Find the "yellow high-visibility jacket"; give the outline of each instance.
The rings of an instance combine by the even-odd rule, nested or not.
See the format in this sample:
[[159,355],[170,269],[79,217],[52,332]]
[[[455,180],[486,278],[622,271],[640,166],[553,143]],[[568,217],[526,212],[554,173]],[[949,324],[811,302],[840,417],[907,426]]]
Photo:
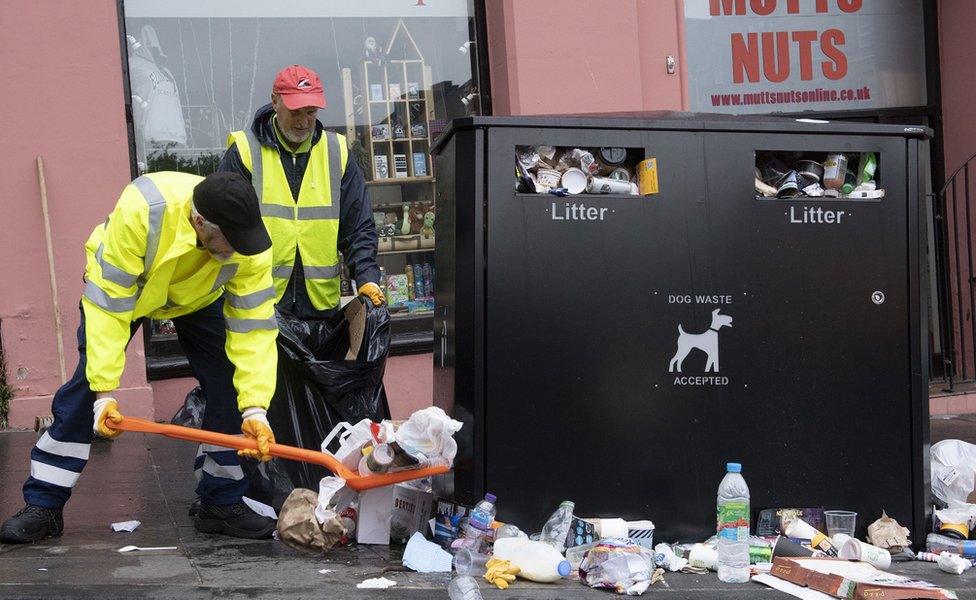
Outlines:
[[330,131],[323,132],[323,140],[312,146],[307,169],[303,178],[297,202],[293,199],[280,157],[274,148],[262,145],[252,130],[231,132],[228,138],[228,146],[236,143],[242,163],[251,173],[251,179],[261,203],[262,216],[273,245],[273,272],[277,301],[284,295],[296,263],[296,250],[301,254],[306,290],[313,306],[318,310],[328,310],[338,306],[340,299],[340,264],[338,246],[341,182],[349,158],[345,137]]
[[192,313],[225,296],[223,311],[226,321],[226,354],[235,367],[234,381],[240,411],[250,407],[268,408],[276,385],[277,349],[275,339],[278,331],[274,313],[275,296],[271,273],[272,250],[251,257],[235,253],[227,262],[217,262],[205,249],[197,247],[197,237],[190,220],[192,192],[202,177],[174,172],[146,174],[127,185],[107,221],[95,228],[86,243],[86,287],[82,301],[86,322],[87,364],[86,374],[92,391],[112,391],[118,387],[125,360],[125,349],[130,337],[130,323],[146,316],[162,320]]

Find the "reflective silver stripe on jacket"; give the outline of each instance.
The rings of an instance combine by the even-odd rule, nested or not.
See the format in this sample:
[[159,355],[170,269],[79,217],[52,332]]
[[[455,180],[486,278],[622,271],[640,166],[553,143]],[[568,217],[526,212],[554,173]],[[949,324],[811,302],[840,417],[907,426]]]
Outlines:
[[87,280],[84,296],[97,306],[109,312],[119,313],[131,311],[134,309],[139,293],[126,297],[118,298],[112,297],[93,282]]
[[141,176],[132,182],[142,194],[149,207],[149,216],[145,262],[145,270],[143,274],[143,278],[149,271],[158,249],[159,241],[161,236],[162,222],[166,204],[165,199],[154,182],[146,176]]
[[222,265],[212,286],[211,293],[223,286],[236,274],[239,266],[237,263],[228,263]]
[[293,266],[289,265],[279,265],[273,267],[272,272],[272,276],[275,278],[284,279],[288,279],[291,277],[293,270]]
[[[335,205],[330,206],[297,206],[297,220],[306,220],[339,219],[339,208]],[[282,218],[291,220],[296,218],[296,205],[288,206],[276,204],[261,203],[261,213],[263,217],[269,217]]]
[[248,319],[226,318],[226,330],[238,333],[247,333],[256,330],[277,330],[277,325],[276,318],[272,316],[271,318],[265,319]]
[[100,243],[95,253],[95,257],[100,266],[103,278],[113,282],[120,286],[128,288],[133,286],[136,282],[139,276],[131,274],[113,265],[104,259],[104,244]]
[[[339,219],[339,202],[342,176],[341,157],[338,136],[333,132],[325,131],[330,177],[331,206],[298,207],[297,220],[328,219]],[[252,165],[251,172],[253,185],[261,202],[261,208],[262,216],[291,219],[296,219],[294,207],[263,202],[263,165],[261,153],[261,144],[249,128],[245,133],[249,147]]]
[[228,304],[234,308],[245,309],[251,309],[259,307],[268,300],[276,297],[275,287],[271,287],[241,296],[230,293],[229,291],[225,292],[225,297]]
[[[337,134],[331,131],[324,131],[328,143],[327,147],[330,179],[330,184],[331,204],[338,212],[339,202],[340,204],[342,171],[340,149]],[[322,217],[325,218],[339,218],[337,211],[335,217]]]
[[340,272],[340,265],[338,264],[328,266],[317,266],[303,265],[303,272],[306,279],[331,279],[339,276]]
[[[256,191],[259,202],[263,200],[263,166],[261,154],[261,144],[249,127],[244,133],[248,142],[251,159],[251,166],[252,184]],[[237,152],[240,153],[239,147]]]

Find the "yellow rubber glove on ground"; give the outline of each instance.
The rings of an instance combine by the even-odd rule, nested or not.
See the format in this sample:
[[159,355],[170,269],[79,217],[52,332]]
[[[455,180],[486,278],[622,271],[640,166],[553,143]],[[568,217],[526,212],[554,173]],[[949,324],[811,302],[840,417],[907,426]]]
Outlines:
[[381,306],[385,301],[385,297],[377,284],[370,282],[368,282],[359,287],[359,294],[368,298],[374,306]]
[[511,564],[510,561],[492,558],[486,562],[486,566],[487,570],[483,578],[500,589],[507,589],[511,583],[515,580],[516,576],[520,571],[520,568]]
[[112,439],[118,437],[123,430],[115,429],[106,424],[106,420],[117,423],[122,421],[123,415],[119,412],[117,402],[114,398],[108,397],[104,397],[96,400],[93,406],[94,419],[93,426],[94,433],[99,436]]
[[237,455],[256,459],[266,462],[272,458],[270,454],[270,444],[275,443],[275,439],[266,415],[266,409],[253,407],[245,410],[242,414],[243,421],[241,429],[247,439],[255,439],[259,447],[255,450],[239,450]]

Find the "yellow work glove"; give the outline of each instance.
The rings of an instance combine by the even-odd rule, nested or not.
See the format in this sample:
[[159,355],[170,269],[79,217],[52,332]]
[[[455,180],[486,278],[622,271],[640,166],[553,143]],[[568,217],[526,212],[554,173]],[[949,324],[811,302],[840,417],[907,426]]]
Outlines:
[[377,307],[382,305],[385,301],[385,297],[377,284],[370,282],[368,282],[359,287],[359,294],[369,299],[373,305]]
[[257,440],[258,449],[252,450],[239,450],[237,455],[257,459],[266,462],[272,458],[270,454],[270,445],[276,442],[266,415],[266,410],[261,408],[253,407],[245,410],[242,414],[243,421],[241,429],[246,438]]
[[122,430],[112,428],[106,421],[118,423],[122,421],[123,416],[119,411],[116,399],[109,397],[104,397],[96,400],[93,406],[94,421],[93,424],[93,430],[96,435],[107,438],[114,438],[119,436],[122,432]]
[[513,582],[520,571],[520,568],[511,564],[510,561],[493,558],[486,562],[486,572],[483,579],[493,584],[500,589],[506,589]]

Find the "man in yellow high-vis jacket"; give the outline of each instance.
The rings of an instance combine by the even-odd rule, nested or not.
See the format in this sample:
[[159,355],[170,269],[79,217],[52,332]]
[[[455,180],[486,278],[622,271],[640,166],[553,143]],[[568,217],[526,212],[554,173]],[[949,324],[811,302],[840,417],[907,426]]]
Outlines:
[[143,175],[127,186],[106,222],[96,227],[86,243],[85,291],[81,301],[82,317],[78,333],[79,364],[70,380],[55,393],[52,409],[54,421],[32,450],[30,475],[23,487],[26,506],[0,527],[0,540],[5,543],[32,542],[63,533],[62,509],[87,462],[93,433],[110,438],[122,433],[111,425],[123,418],[115,395],[124,367],[126,345],[141,323],[150,318],[172,320],[189,363],[208,398],[202,428],[224,433],[240,432],[257,440],[258,450],[236,452],[203,444],[196,459],[201,503],[194,522],[198,530],[248,538],[270,538],[276,523],[251,511],[241,500],[247,485],[237,454],[267,460],[274,436],[265,416],[276,382],[276,326],[271,268],[271,241],[261,219],[258,201],[251,185],[237,174],[218,173],[205,178],[181,173],[166,172]]
[[379,287],[380,271],[376,261],[377,233],[363,175],[355,160],[350,159],[345,137],[325,129],[316,117],[318,109],[325,107],[324,91],[318,76],[308,67],[292,65],[279,72],[274,82],[270,104],[258,109],[249,130],[232,132],[218,170],[237,173],[251,180],[260,200],[263,218],[273,242],[273,272],[278,308],[301,319],[320,319],[328,317],[338,308],[340,297],[340,251],[360,293],[378,307],[385,299]]

